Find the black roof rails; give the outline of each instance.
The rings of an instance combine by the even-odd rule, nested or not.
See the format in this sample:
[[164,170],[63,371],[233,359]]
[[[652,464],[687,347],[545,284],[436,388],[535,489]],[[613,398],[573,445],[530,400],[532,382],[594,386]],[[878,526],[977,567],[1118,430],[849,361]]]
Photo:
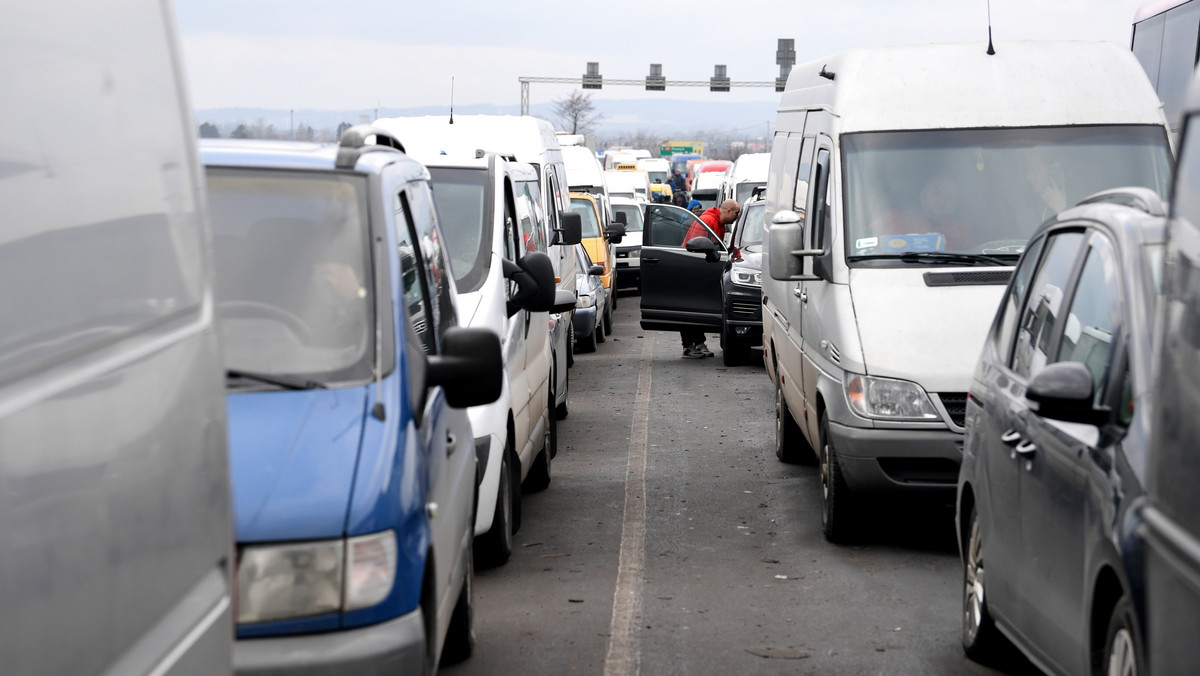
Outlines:
[[[368,152],[384,150],[394,150],[405,153],[404,145],[387,131],[367,124],[352,126],[342,134],[336,159],[335,166],[341,169],[352,169],[361,155]],[[374,137],[374,143],[366,143],[369,137]]]
[[475,150],[475,159],[482,159],[488,155],[492,155],[493,154],[509,162],[517,162],[515,154],[496,151],[490,151],[480,148]]
[[751,199],[764,195],[766,188],[765,184],[761,186],[755,186],[752,190],[751,195]]
[[1167,206],[1155,191],[1142,187],[1122,187],[1098,192],[1078,202],[1077,206],[1100,203],[1114,203],[1137,209],[1151,216],[1163,217],[1167,216]]

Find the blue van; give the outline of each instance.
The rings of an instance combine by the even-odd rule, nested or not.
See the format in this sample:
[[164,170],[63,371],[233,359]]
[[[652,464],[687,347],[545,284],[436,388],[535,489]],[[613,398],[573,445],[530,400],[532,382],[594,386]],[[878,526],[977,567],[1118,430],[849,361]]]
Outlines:
[[455,290],[425,168],[405,155],[397,141],[371,127],[353,127],[337,145],[242,141],[201,142],[201,156],[206,167],[216,266],[216,313],[225,345],[231,465],[238,560],[238,607],[234,665],[237,673],[431,673],[441,658],[464,659],[472,650],[472,545],[478,465],[465,407],[493,402],[501,392],[502,363],[497,335],[456,326]]

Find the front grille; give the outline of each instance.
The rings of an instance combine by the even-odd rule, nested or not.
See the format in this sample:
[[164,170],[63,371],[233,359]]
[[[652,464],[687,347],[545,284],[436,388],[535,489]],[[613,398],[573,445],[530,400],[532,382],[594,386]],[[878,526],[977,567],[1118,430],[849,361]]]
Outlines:
[[926,272],[923,276],[925,284],[930,287],[951,286],[998,285],[1006,285],[1012,275],[1012,270],[990,270],[988,271],[953,272]]
[[961,428],[965,423],[967,395],[964,391],[959,393],[939,393],[938,395],[950,418],[954,424]]
[[757,318],[761,317],[761,306],[758,302],[742,300],[732,300],[730,308],[731,314],[746,317],[752,317]]

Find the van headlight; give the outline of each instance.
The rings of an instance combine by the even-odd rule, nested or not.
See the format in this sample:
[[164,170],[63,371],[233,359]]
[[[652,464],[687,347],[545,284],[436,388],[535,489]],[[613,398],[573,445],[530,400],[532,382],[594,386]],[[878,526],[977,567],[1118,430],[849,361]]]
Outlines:
[[746,286],[757,287],[761,287],[761,270],[749,268],[742,268],[735,266],[731,268],[731,281],[736,284]]
[[395,580],[397,545],[394,532],[390,530],[366,536],[315,542],[247,546],[241,551],[238,568],[238,624],[244,624],[281,620],[363,608],[382,602],[390,592]]
[[879,378],[847,373],[846,378],[846,388],[847,398],[853,410],[862,417],[930,421],[940,420],[940,416],[935,409],[925,391],[918,384],[906,381],[884,378]]

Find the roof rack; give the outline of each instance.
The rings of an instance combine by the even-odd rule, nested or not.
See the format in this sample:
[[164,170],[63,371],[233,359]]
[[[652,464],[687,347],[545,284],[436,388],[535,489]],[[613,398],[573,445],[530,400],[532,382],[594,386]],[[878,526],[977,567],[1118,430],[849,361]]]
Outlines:
[[1078,202],[1077,207],[1089,204],[1106,203],[1118,204],[1137,209],[1151,216],[1163,217],[1167,216],[1167,207],[1157,193],[1147,188],[1141,187],[1122,187],[1098,192]]
[[[356,164],[359,157],[368,152],[390,150],[405,152],[404,146],[386,130],[367,124],[352,126],[342,134],[336,159],[335,166],[341,169],[352,169]],[[374,143],[368,143],[366,139],[374,137]]]
[[517,162],[515,154],[496,151],[491,151],[480,148],[475,150],[475,159],[482,159],[488,155],[492,155],[493,154],[509,162]]

